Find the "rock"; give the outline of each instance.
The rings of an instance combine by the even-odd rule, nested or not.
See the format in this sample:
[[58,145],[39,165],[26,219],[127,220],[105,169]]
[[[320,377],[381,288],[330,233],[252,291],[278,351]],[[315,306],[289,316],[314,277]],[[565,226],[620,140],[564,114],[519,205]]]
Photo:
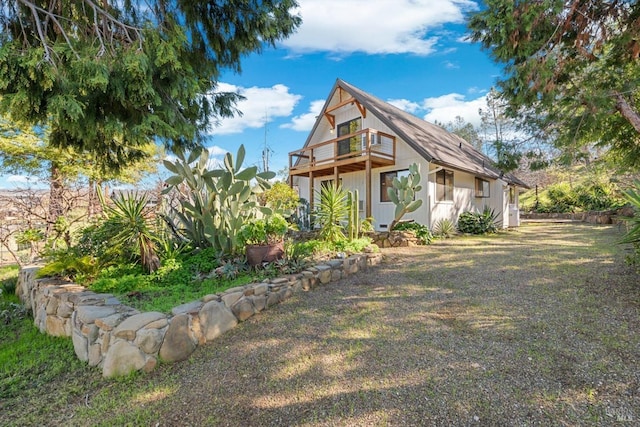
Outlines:
[[195,313],[199,311],[203,306],[203,302],[199,301],[195,301],[186,303],[173,308],[171,312],[174,316],[179,314],[188,313]]
[[97,366],[102,360],[101,344],[93,344],[89,346],[88,353],[88,364],[91,366]]
[[160,329],[165,328],[168,324],[169,322],[167,318],[163,318],[157,320],[150,323],[145,326],[146,329]]
[[154,357],[149,357],[146,362],[142,369],[144,372],[148,373],[150,372],[156,367],[157,363],[157,359]]
[[254,289],[254,295],[258,296],[266,294],[266,293],[268,289],[268,284],[266,283],[261,283],[257,285],[256,285]]
[[80,360],[85,362],[88,361],[88,343],[87,338],[82,335],[78,330],[74,330],[72,334],[72,339],[74,350],[77,356]]
[[254,315],[256,311],[251,300],[243,297],[234,304],[231,308],[232,312],[239,321],[243,321]]
[[126,319],[117,326],[113,332],[114,336],[130,340],[135,339],[136,332],[143,327],[152,322],[162,319],[166,319],[166,315],[158,312],[146,312],[131,316]]
[[121,322],[123,318],[123,314],[119,313],[112,314],[113,315],[98,319],[95,320],[95,325],[101,329],[107,331],[111,331]]
[[232,306],[244,295],[244,291],[239,291],[237,292],[225,293],[221,298],[221,299],[225,304],[228,308]]
[[204,305],[199,314],[203,335],[206,341],[210,341],[216,338],[225,332],[231,329],[237,325],[238,320],[224,303],[216,301],[210,301]]
[[185,360],[196,349],[196,344],[189,335],[189,317],[186,313],[174,316],[170,323],[161,346],[159,354],[162,360],[169,362],[175,362]]
[[109,377],[129,374],[130,372],[142,369],[146,363],[145,356],[139,348],[126,341],[121,340],[113,344],[109,349],[104,359],[103,372],[103,377]]
[[270,307],[280,302],[280,296],[277,292],[273,292],[269,294],[267,300],[267,307]]
[[266,308],[267,299],[267,295],[262,294],[258,296],[253,295],[255,296],[252,297],[252,302],[256,312],[260,312]]
[[[46,324],[46,330],[47,334],[54,336],[71,336],[68,332],[70,328],[70,323],[59,317],[55,316],[47,316],[45,324]],[[65,324],[69,323],[69,327]]]
[[57,311],[58,307],[58,299],[56,298],[49,298],[49,300],[46,306],[46,311],[47,315],[55,315]]
[[144,328],[139,330],[138,331],[135,340],[135,344],[143,351],[148,354],[156,354],[160,348],[163,341],[164,335],[163,331],[156,329],[148,329]]
[[201,298],[202,302],[206,304],[207,303],[211,301],[218,301],[219,299],[219,295],[217,294],[208,294]]
[[112,307],[96,306],[86,305],[76,307],[76,316],[77,320],[85,324],[94,323],[96,319],[101,318],[107,317],[114,314],[116,310]]
[[67,318],[71,317],[71,315],[73,312],[73,306],[67,302],[60,302],[58,305],[56,314],[60,317]]
[[335,269],[331,271],[331,281],[336,281],[341,279],[342,277],[342,271],[338,269]]
[[331,281],[332,273],[331,267],[327,265],[317,265],[316,267],[318,271],[318,278],[320,282],[320,283],[325,284],[330,282]]

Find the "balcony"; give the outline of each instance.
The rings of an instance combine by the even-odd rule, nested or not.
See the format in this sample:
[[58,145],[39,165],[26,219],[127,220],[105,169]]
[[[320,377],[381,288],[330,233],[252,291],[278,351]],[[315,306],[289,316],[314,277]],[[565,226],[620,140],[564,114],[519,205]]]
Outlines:
[[296,176],[319,177],[358,171],[393,165],[395,164],[396,150],[396,138],[389,134],[370,128],[326,141],[298,150],[289,153],[289,171],[290,177]]

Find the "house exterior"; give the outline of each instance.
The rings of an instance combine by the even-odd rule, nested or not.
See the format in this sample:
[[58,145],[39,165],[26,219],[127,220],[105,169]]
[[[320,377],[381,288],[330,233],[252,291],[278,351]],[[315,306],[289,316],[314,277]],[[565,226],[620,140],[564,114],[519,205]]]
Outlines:
[[520,188],[529,188],[526,184],[511,174],[506,174],[495,168],[491,160],[460,137],[410,114],[363,91],[338,78],[334,85],[303,147],[289,154],[289,180],[291,186],[298,189],[301,198],[308,200],[312,206],[319,203],[319,190],[321,186],[337,181],[347,190],[359,189],[362,217],[373,217],[374,229],[386,232],[394,217],[395,205],[388,199],[387,190],[394,178],[408,173],[408,167],[414,163],[419,164],[422,189],[416,196],[423,200],[422,207],[402,218],[433,227],[439,220],[447,218],[455,223],[463,211],[483,210],[486,205],[499,214],[498,225],[506,227],[519,225],[518,194]]

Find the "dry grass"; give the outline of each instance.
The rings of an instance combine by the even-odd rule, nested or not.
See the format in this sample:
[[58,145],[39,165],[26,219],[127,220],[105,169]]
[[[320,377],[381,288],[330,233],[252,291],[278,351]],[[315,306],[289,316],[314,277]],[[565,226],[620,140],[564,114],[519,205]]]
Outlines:
[[385,264],[362,274],[303,293],[247,321],[212,344],[199,348],[188,362],[160,368],[140,381],[141,385],[110,383],[104,389],[91,391],[87,404],[73,408],[65,423],[88,425],[102,422],[106,424],[259,426],[486,425],[609,425],[640,420],[640,290],[637,276],[624,262],[623,248],[614,244],[619,237],[616,228],[561,224],[532,226],[496,236],[438,241],[433,246],[387,251]]

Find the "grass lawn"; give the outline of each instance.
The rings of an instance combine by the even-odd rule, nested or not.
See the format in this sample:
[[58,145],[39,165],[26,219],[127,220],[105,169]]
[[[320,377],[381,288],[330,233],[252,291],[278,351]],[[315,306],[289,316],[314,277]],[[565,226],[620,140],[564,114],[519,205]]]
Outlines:
[[[16,322],[11,336],[2,335],[0,362],[16,359],[30,366],[22,371],[19,362],[0,374],[0,425],[363,425],[630,425],[640,420],[640,288],[637,273],[624,263],[625,249],[616,243],[620,236],[616,227],[579,224],[527,225],[516,231],[489,236],[440,240],[427,247],[385,250],[386,261],[379,267],[296,296],[248,320],[213,343],[198,348],[187,362],[159,366],[153,373],[114,380],[102,380],[99,370],[85,367],[64,351],[65,341],[52,343],[26,323]],[[6,351],[23,338],[31,345],[20,354]]]

